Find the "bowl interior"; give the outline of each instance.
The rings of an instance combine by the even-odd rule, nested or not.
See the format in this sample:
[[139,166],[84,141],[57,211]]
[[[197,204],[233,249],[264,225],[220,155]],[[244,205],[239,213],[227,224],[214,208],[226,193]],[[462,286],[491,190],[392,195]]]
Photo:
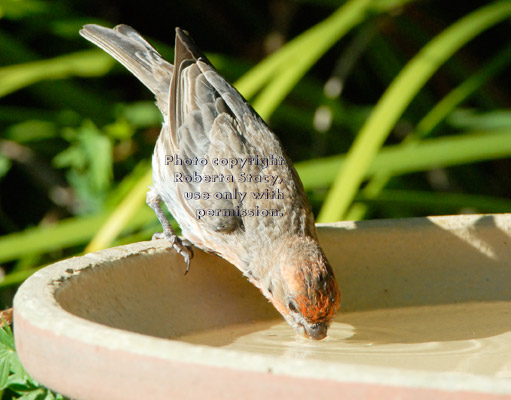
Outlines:
[[[420,354],[422,362],[412,362],[414,368],[444,371],[478,354],[479,360],[466,369],[488,375],[507,374],[508,363],[483,354],[495,352],[499,346],[511,348],[511,284],[511,263],[510,240],[505,221],[485,216],[477,218],[446,218],[348,223],[319,227],[320,240],[338,279],[342,294],[342,307],[331,328],[328,338],[320,343],[301,342],[259,291],[248,282],[237,269],[217,256],[196,250],[190,272],[184,276],[185,267],[181,258],[162,244],[148,244],[148,250],[117,258],[101,258],[100,264],[88,265],[59,285],[55,297],[60,306],[74,315],[108,326],[161,338],[175,339],[190,343],[262,353],[401,367],[410,366],[410,360]],[[451,353],[450,362],[439,363],[439,354]],[[395,354],[391,359],[384,355]]]

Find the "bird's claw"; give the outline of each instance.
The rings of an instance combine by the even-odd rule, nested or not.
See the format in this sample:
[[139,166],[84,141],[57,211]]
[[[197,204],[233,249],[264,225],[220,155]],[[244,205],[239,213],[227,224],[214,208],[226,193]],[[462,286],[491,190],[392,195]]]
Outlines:
[[190,264],[194,254],[191,243],[189,241],[181,239],[178,236],[172,232],[165,232],[155,233],[151,239],[156,240],[164,239],[170,242],[172,246],[176,251],[176,252],[182,256],[186,264],[186,268],[185,275],[189,272],[190,268]]

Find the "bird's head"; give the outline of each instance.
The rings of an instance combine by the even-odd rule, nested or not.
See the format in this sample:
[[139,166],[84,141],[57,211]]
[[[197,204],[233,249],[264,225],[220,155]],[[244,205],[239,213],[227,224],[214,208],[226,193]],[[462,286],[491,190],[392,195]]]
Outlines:
[[286,239],[271,262],[268,275],[258,285],[263,293],[273,304],[291,326],[301,335],[311,339],[319,340],[326,337],[328,328],[340,305],[340,292],[333,271],[319,245],[315,239],[305,236],[297,236]]

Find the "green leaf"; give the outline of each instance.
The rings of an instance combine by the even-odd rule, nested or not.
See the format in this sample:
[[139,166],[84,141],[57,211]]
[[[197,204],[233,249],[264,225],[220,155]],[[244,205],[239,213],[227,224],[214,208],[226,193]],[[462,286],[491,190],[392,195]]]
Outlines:
[[[403,144],[384,147],[372,161],[362,178],[369,178],[384,170],[393,175],[397,175],[427,170],[433,168],[447,167],[494,159],[511,157],[511,129],[493,132],[474,132],[457,135],[425,140],[411,146]],[[321,188],[327,187],[336,179],[338,170],[344,166],[348,159],[345,155],[341,155],[297,163],[296,168],[306,189]]]
[[112,175],[112,166],[113,162],[112,157],[112,144],[108,137],[103,134],[97,128],[91,121],[86,121],[80,130],[79,139],[81,145],[85,153],[89,166],[89,177],[92,189],[95,191],[101,191],[108,187],[111,181]]
[[105,53],[98,50],[87,50],[41,61],[36,61],[23,64],[13,65],[0,68],[0,98],[8,94],[37,82],[50,79],[60,79],[67,78],[71,76],[82,76],[87,77],[104,75],[114,64],[114,60]]
[[117,237],[128,224],[135,216],[145,204],[147,189],[150,185],[152,180],[152,170],[149,169],[139,180],[135,186],[131,190],[116,208],[98,231],[87,247],[85,252],[93,252],[108,247]]
[[10,371],[10,363],[8,359],[2,354],[0,354],[0,390],[4,390],[7,386],[7,383]]
[[1,178],[6,175],[10,168],[12,163],[11,162],[8,158],[1,154],[0,155],[0,178]]
[[[416,127],[414,136],[423,137],[427,136],[431,132],[460,104],[467,99],[492,77],[501,72],[507,66],[511,63],[511,48],[505,48],[503,52],[498,53],[487,65],[453,90],[433,107],[419,122]],[[489,127],[476,126],[465,126],[464,129],[489,129]]]
[[78,145],[72,145],[60,153],[55,156],[53,160],[53,165],[58,168],[65,168],[67,167],[77,169],[84,169],[86,165],[86,158],[85,154],[82,150]]
[[20,400],[42,400],[48,398],[46,397],[47,393],[46,390],[42,388],[38,388],[25,393],[24,393],[17,399]]
[[22,365],[19,359],[17,352],[14,349],[10,360],[11,364],[11,371],[13,375],[19,377],[20,381],[30,382],[33,380],[32,379],[25,370]]
[[[78,217],[62,220],[58,224],[50,226],[42,226],[34,228],[30,228],[20,232],[0,237],[0,262],[13,260],[27,253],[44,253],[85,243],[90,240],[110,214],[106,211],[96,215],[85,217]],[[128,231],[142,226],[156,219],[154,213],[148,206],[141,207],[127,225],[124,230]],[[0,282],[0,286],[5,286],[13,283],[9,274]],[[20,274],[25,274],[25,271],[20,271]]]
[[54,164],[59,167],[68,167],[67,178],[79,198],[79,212],[83,213],[97,211],[103,209],[105,199],[113,177],[113,140],[97,128],[92,121],[86,120],[79,128],[73,129],[69,128],[64,131],[63,136],[71,142],[71,146],[54,157]]
[[511,111],[507,110],[494,110],[483,113],[479,113],[474,110],[457,110],[447,119],[450,125],[459,129],[483,130],[511,129]]
[[126,140],[131,138],[135,132],[134,126],[129,123],[126,119],[120,118],[113,123],[105,126],[103,129],[107,136],[113,138],[113,139]]
[[136,128],[144,128],[158,126],[162,121],[162,117],[161,113],[153,102],[146,101],[144,102],[138,102],[127,104],[119,105],[118,110],[117,109],[119,116],[128,121],[130,125]]
[[505,213],[511,209],[511,200],[492,196],[476,195],[461,193],[432,192],[412,190],[384,189],[375,197],[368,197],[361,193],[357,194],[356,199],[357,202],[363,202],[381,204],[396,204],[405,207],[422,207],[433,210],[436,209],[449,209],[453,212],[458,212],[463,209],[470,208],[474,209],[478,212]]
[[34,0],[0,0],[0,18],[4,18],[8,19],[17,20],[28,17],[44,13],[48,10],[48,5],[42,1]]
[[25,143],[37,140],[41,140],[56,137],[57,135],[57,131],[55,123],[48,121],[32,120],[28,120],[21,123],[16,124],[9,127],[6,132],[6,137],[11,140],[15,141],[18,143]]
[[35,389],[37,386],[33,380],[26,374],[25,375],[11,374],[8,380],[7,387],[11,390],[19,394],[21,394],[27,391]]
[[4,325],[0,330],[0,349],[2,348],[10,350],[14,350],[15,347],[13,334],[11,329],[8,324],[4,324]]

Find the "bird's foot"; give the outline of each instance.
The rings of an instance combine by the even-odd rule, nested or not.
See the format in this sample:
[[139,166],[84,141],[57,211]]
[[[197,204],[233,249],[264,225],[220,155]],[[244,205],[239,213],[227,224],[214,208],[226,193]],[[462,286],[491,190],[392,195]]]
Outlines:
[[194,254],[193,252],[192,245],[188,240],[179,238],[173,231],[163,231],[165,232],[155,233],[152,238],[154,240],[159,240],[163,239],[169,241],[178,254],[182,256],[186,264],[186,270],[185,275],[189,272],[191,260]]

